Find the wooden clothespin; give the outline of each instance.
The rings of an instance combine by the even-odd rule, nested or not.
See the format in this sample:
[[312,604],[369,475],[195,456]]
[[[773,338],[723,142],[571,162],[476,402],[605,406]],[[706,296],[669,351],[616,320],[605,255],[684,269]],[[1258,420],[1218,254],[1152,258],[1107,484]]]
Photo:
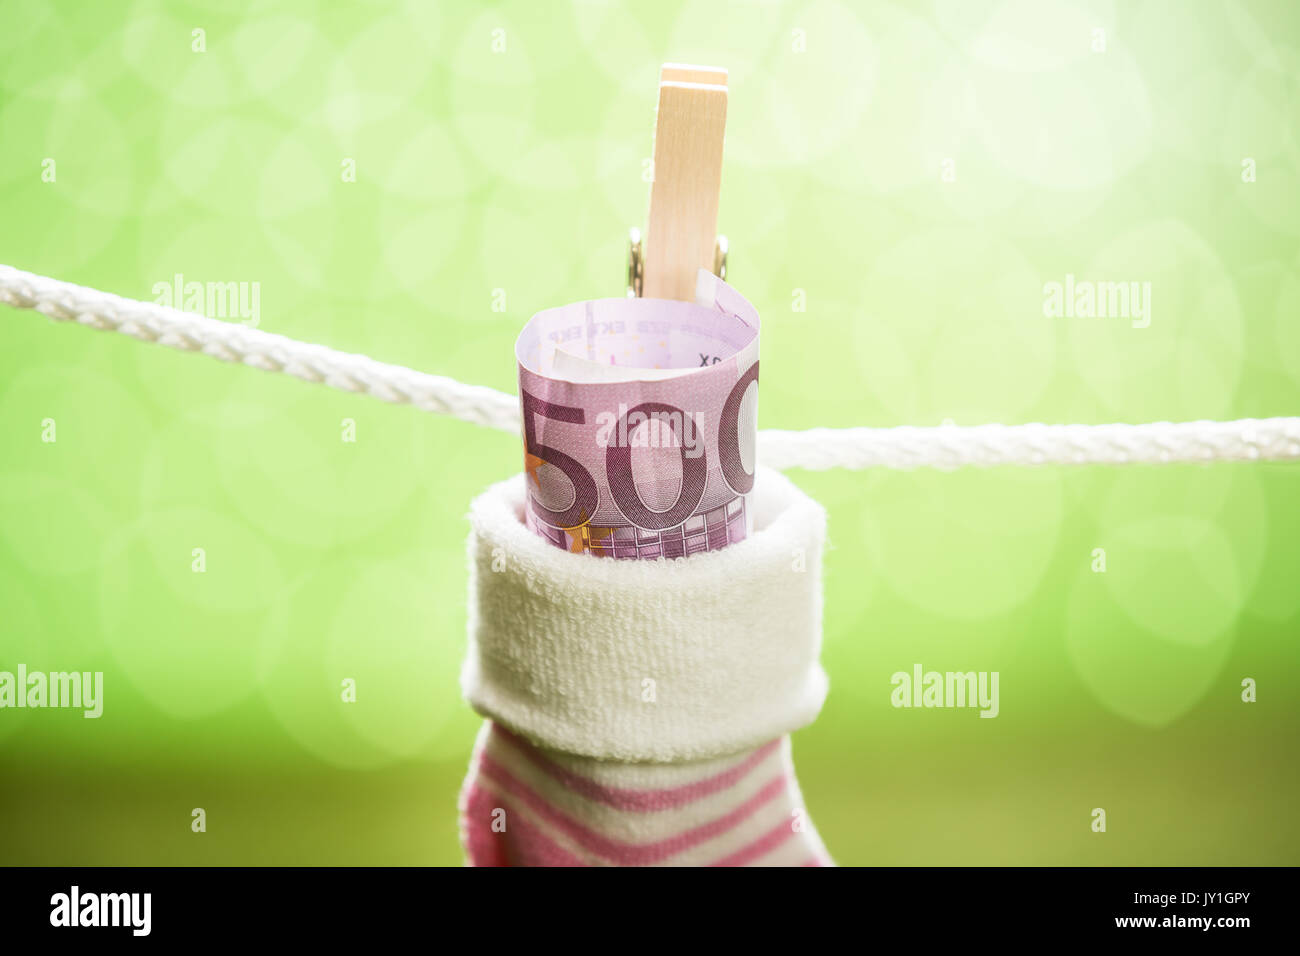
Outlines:
[[727,101],[727,74],[726,69],[666,63],[661,69],[653,162],[653,179],[644,248],[638,230],[633,229],[629,268],[629,295],[693,301],[698,269],[706,268],[725,278],[726,240],[716,234]]

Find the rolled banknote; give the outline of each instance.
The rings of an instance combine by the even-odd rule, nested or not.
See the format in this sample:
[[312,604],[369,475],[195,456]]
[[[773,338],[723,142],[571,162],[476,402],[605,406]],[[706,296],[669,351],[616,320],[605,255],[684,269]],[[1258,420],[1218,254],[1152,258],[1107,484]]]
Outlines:
[[701,269],[694,303],[662,299],[614,298],[581,302],[541,312],[529,319],[516,344],[527,491],[525,520],[529,528],[552,544],[574,552],[619,558],[675,558],[728,546],[752,533],[759,366],[759,317],[752,304],[715,276]]

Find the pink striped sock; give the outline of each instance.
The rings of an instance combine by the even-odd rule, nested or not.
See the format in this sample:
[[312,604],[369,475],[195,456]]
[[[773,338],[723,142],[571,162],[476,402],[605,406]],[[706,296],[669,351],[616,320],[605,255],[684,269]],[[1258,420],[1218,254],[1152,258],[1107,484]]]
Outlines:
[[662,764],[621,762],[577,756],[537,747],[491,721],[483,723],[460,800],[460,828],[469,863],[475,866],[677,866],[820,866],[833,865],[805,809],[794,774],[788,735],[749,752],[713,759]]

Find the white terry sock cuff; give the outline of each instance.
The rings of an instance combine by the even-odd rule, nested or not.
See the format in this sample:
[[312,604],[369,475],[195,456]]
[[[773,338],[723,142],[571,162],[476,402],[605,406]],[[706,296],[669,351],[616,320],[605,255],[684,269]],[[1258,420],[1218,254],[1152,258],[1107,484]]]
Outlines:
[[462,690],[476,710],[542,746],[580,755],[634,761],[671,761],[719,756],[757,746],[812,722],[824,701],[828,682],[819,662],[822,615],[821,558],[825,534],[825,511],[778,472],[760,467],[755,484],[755,531],[748,539],[723,549],[676,560],[616,560],[566,552],[540,539],[523,525],[524,475],[490,486],[471,504],[469,650],[461,675]]

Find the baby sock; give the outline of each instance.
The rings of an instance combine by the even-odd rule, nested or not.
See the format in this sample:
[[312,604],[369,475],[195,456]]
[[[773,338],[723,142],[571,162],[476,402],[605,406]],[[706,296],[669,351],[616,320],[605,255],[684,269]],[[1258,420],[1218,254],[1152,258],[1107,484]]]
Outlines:
[[807,814],[794,776],[788,736],[738,755],[673,764],[619,763],[542,750],[489,720],[480,732],[461,799],[460,828],[469,863],[474,866],[647,866],[821,866],[832,864]]
[[759,469],[755,534],[728,548],[674,561],[619,561],[560,551],[539,539],[522,524],[524,486],[520,476],[487,489],[471,506],[470,647],[461,679],[466,698],[485,717],[460,800],[461,835],[470,865],[832,865],[802,798],[791,763],[790,732],[812,721],[824,700],[827,679],[818,661],[821,626],[820,562],[825,522],[824,510],[777,472]]

